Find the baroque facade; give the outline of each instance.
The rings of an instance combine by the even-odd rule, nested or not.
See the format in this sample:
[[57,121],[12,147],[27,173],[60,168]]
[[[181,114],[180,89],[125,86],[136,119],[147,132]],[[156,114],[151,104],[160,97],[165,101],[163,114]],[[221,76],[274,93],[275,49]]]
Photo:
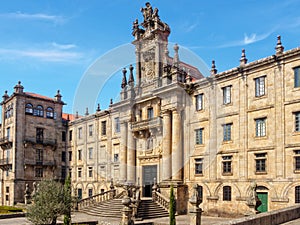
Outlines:
[[[142,23],[135,21],[133,25],[133,44],[136,50],[136,62],[135,67],[124,68],[119,102],[111,103],[107,110],[100,110],[100,105],[94,114],[82,116],[63,116],[61,96],[59,92],[54,99],[42,98],[26,93],[19,93],[17,86],[13,95],[3,97],[2,107],[1,148],[1,192],[2,204],[20,201],[25,187],[25,182],[32,182],[40,178],[32,175],[40,168],[44,168],[43,178],[51,171],[56,178],[63,178],[66,173],[70,173],[74,193],[80,198],[86,198],[95,194],[109,190],[111,178],[117,183],[129,182],[142,186],[142,197],[150,197],[152,193],[152,186],[156,180],[163,195],[167,197],[170,185],[174,186],[177,199],[177,209],[179,213],[186,213],[188,209],[188,199],[191,195],[194,184],[198,184],[198,190],[203,202],[201,206],[205,212],[219,214],[244,214],[249,211],[253,198],[253,185],[261,202],[258,210],[262,212],[290,206],[300,202],[300,47],[285,52],[278,36],[274,55],[249,63],[243,49],[239,65],[231,70],[219,73],[213,60],[210,77],[204,77],[197,68],[180,61],[178,45],[174,46],[174,57],[169,56],[168,46],[169,26],[159,18],[157,9],[153,9],[148,2],[142,10],[144,16]],[[38,148],[50,153],[43,156],[50,157],[55,166],[37,162],[25,163],[30,159],[38,156]],[[55,144],[38,143],[38,128],[50,133],[52,140],[56,140]],[[48,118],[48,107],[52,108],[56,114],[55,118]],[[46,115],[39,116],[37,105],[42,106]],[[26,104],[34,104],[30,115]],[[12,104],[13,112],[11,117],[6,116]],[[8,189],[10,200],[4,200]]]

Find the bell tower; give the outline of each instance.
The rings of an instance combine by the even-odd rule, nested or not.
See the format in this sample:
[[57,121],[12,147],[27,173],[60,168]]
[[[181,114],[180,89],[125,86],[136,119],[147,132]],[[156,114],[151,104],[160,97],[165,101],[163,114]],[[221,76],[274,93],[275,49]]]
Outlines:
[[141,88],[144,92],[152,89],[161,85],[161,82],[163,70],[163,65],[167,64],[168,54],[168,37],[170,33],[170,29],[168,25],[160,20],[158,13],[158,9],[156,7],[154,10],[149,2],[145,3],[145,8],[140,8],[143,15],[143,22],[139,24],[138,19],[135,20],[133,24],[133,30],[132,34],[135,39],[132,43],[135,45],[136,57],[136,82],[137,86]]

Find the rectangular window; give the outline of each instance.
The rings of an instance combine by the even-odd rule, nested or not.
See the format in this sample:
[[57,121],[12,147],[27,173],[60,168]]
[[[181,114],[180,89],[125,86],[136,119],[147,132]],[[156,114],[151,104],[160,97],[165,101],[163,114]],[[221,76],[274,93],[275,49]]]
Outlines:
[[78,150],[78,160],[82,160],[82,150]]
[[231,201],[231,187],[229,186],[224,186],[223,189],[223,201]]
[[78,128],[78,138],[81,139],[82,137],[82,128],[80,128],[82,127]]
[[300,203],[300,186],[296,186],[295,189],[295,203]]
[[42,128],[36,128],[36,142],[39,143],[43,143],[44,129]]
[[227,104],[231,103],[231,86],[227,86],[223,88],[223,104]]
[[64,166],[62,166],[61,171],[61,178],[64,179],[66,178],[66,167]]
[[72,141],[73,131],[71,129],[69,132],[69,141]]
[[93,167],[89,167],[88,170],[88,175],[90,178],[93,177]]
[[154,118],[154,112],[152,107],[150,108],[148,108],[147,111],[147,116],[149,117],[147,117],[149,120],[153,118]]
[[229,141],[231,140],[231,136],[232,130],[231,131],[232,127],[232,124],[224,124],[223,127],[223,141]]
[[114,154],[114,160],[115,164],[117,162],[119,162],[119,154]]
[[62,162],[66,162],[66,152],[64,151],[62,151],[62,159],[61,157],[62,161]]
[[69,161],[72,161],[72,152],[70,150],[68,154],[69,156]]
[[9,142],[10,140],[10,136],[11,130],[9,126],[6,130],[6,137]]
[[78,177],[81,178],[82,176],[82,168],[78,168]]
[[223,170],[223,174],[232,174],[232,156],[223,156],[222,159]]
[[91,189],[88,189],[88,196],[91,197],[93,196],[93,189],[89,188]]
[[64,131],[62,131],[62,142],[65,142],[66,140],[66,132]]
[[119,133],[120,131],[120,121],[119,117],[117,117],[114,119],[115,123],[115,133]]
[[203,130],[205,129],[201,128],[200,129],[196,129],[195,131],[196,137],[196,144],[199,144],[197,145],[202,144],[203,144]]
[[199,158],[195,159],[195,174],[198,175],[203,175],[203,158]]
[[253,80],[255,80],[255,96],[257,97],[265,95],[265,76],[261,76],[263,77],[259,77]]
[[81,200],[82,198],[82,189],[80,188],[77,189],[77,194],[78,200]]
[[198,111],[203,110],[203,94],[200,94],[195,96],[196,100],[196,110]]
[[93,125],[89,125],[89,136],[93,136]]
[[41,149],[36,149],[36,164],[39,165],[43,164],[43,150]]
[[266,136],[266,118],[261,118],[259,119],[255,119],[256,127],[256,137],[262,137]]
[[300,87],[300,67],[296,67],[295,69],[294,67],[294,86],[295,88]]
[[106,135],[106,121],[102,121],[101,124],[101,135],[104,136]]
[[93,148],[88,148],[88,151],[89,159],[93,159]]
[[295,154],[294,159],[295,171],[298,171],[299,173],[300,169],[300,150],[295,150],[294,153]]
[[295,114],[295,131],[298,132],[300,131],[300,112],[293,113]]
[[43,168],[39,167],[37,168],[35,168],[35,177],[39,178],[43,177]]
[[259,173],[265,173],[266,171],[266,153],[258,153],[260,154],[255,154],[256,158],[255,160],[256,162],[256,172]]

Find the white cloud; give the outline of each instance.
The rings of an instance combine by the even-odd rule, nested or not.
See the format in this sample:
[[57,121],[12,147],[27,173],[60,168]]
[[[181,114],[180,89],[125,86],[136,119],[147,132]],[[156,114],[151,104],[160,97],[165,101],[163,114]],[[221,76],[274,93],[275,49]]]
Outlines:
[[17,13],[6,13],[0,14],[0,17],[15,19],[20,19],[33,20],[37,20],[48,21],[57,23],[64,22],[65,20],[65,18],[61,16],[55,15],[50,15],[41,13],[31,14],[19,12],[15,12]]
[[58,49],[65,50],[67,50],[72,49],[77,47],[77,46],[73,44],[59,44],[55,42],[54,43],[53,41],[52,46]]
[[25,49],[21,50],[17,49],[12,49],[0,48],[0,58],[3,59],[14,59],[25,58],[34,59],[42,61],[55,62],[75,62],[83,58],[83,54],[78,52],[72,52],[56,50],[42,49]]

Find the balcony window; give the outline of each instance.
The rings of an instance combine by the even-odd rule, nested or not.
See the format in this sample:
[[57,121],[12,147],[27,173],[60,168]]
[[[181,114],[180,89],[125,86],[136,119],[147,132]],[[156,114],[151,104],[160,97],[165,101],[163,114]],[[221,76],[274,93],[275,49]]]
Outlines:
[[253,80],[255,80],[255,96],[258,97],[265,95],[265,78],[267,77],[263,76],[261,77],[259,77]]
[[53,108],[49,107],[46,109],[46,117],[49,118],[53,119],[54,117],[54,112]]
[[101,124],[101,135],[104,136],[105,136],[107,131],[106,126],[106,121],[102,121]]
[[148,120],[155,118],[154,117],[154,112],[152,107],[150,108],[148,108],[147,111],[147,115],[148,117],[147,116]]
[[198,111],[203,110],[203,94],[200,94],[195,96],[196,100],[196,110]]
[[27,103],[25,107],[25,114],[27,114],[32,115],[33,113],[33,105],[29,103]]
[[36,142],[39,143],[43,143],[44,129],[42,128],[36,128]]
[[43,117],[44,115],[44,110],[42,106],[40,105],[38,105],[34,110],[33,114],[34,116]]

